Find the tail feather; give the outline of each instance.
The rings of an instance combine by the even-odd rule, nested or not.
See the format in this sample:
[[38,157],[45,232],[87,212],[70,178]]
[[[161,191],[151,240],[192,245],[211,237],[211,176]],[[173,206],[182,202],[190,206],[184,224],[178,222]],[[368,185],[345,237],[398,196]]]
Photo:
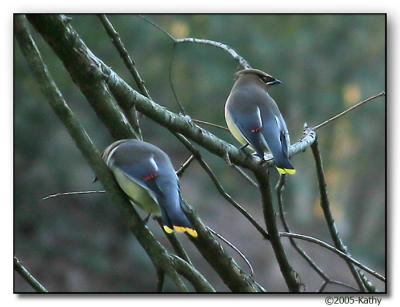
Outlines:
[[[183,233],[187,233],[191,236],[195,238],[198,236],[197,232],[194,228],[192,224],[187,217],[181,206],[178,209],[171,212],[165,212],[166,217],[164,218],[163,219],[163,228],[165,232],[169,234],[173,232],[174,230],[177,232]],[[180,201],[183,202],[183,200]]]
[[288,158],[284,158],[286,159],[279,159],[284,161],[276,161],[276,167],[279,173],[281,174],[285,174],[294,175],[296,172],[295,168],[293,167]]

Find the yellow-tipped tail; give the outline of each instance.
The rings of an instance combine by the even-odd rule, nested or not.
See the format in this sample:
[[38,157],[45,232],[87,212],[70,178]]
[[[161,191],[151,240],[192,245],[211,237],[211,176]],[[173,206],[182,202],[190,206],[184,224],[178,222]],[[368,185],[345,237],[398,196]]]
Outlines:
[[297,172],[296,171],[295,169],[291,169],[281,168],[277,167],[278,172],[281,174],[286,174],[293,175]]
[[173,233],[173,229],[172,229],[169,227],[165,225],[164,224],[163,228],[166,233],[169,234]]
[[187,233],[191,236],[195,238],[199,237],[198,236],[197,231],[191,228],[187,227],[177,226],[173,226],[173,229],[165,225],[164,224],[163,228],[166,233],[171,234],[173,231],[174,229],[176,232],[185,233],[185,232]]

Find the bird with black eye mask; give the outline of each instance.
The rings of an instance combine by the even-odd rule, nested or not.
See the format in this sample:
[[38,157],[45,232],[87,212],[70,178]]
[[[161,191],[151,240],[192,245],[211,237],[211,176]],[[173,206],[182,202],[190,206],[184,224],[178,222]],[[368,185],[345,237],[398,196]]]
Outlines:
[[232,134],[242,145],[249,144],[256,152],[259,157],[264,161],[264,156],[267,151],[271,152],[277,169],[280,174],[295,174],[296,171],[289,160],[289,153],[290,139],[287,127],[282,115],[274,99],[269,95],[268,90],[271,86],[282,83],[281,81],[262,71],[257,69],[245,69],[236,73],[236,80],[227,99],[225,106],[225,118],[229,129]]
[[103,159],[112,172],[118,184],[134,205],[137,205],[146,212],[157,216],[161,216],[162,223],[164,231],[169,234],[174,231],[187,233],[193,237],[197,237],[197,232],[187,217],[183,209],[184,201],[181,196],[179,181],[172,164],[168,155],[159,148],[149,143],[133,139],[125,139],[116,141],[107,147],[103,153]]

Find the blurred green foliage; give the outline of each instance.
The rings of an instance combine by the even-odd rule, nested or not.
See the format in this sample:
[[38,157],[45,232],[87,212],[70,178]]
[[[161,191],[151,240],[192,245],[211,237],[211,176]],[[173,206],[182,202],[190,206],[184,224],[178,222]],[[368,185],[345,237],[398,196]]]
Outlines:
[[[105,194],[62,197],[45,201],[40,199],[46,195],[59,192],[101,189],[100,184],[92,184],[93,174],[62,125],[51,111],[36,84],[18,47],[15,42],[14,67],[14,159],[15,253],[51,291],[155,291],[156,273],[148,257],[123,223],[119,214]],[[153,15],[149,17],[177,37],[194,37],[215,40],[228,44],[249,61],[252,66],[266,71],[284,82],[283,86],[277,86],[270,90],[286,119],[293,143],[301,137],[303,124],[315,125],[359,101],[385,89],[385,15]],[[321,129],[319,139],[328,185],[330,200],[339,231],[352,254],[358,259],[382,272],[385,265],[385,106],[383,98]],[[191,117],[224,125],[223,107],[233,82],[233,74],[238,68],[236,62],[219,49],[202,45],[176,45],[171,76],[179,99]],[[255,267],[256,279],[270,290],[287,291],[268,242],[264,242],[247,221],[218,194],[209,179],[197,164],[193,163],[181,180],[183,194],[208,225],[226,237],[246,254]],[[132,56],[154,100],[171,110],[179,112],[169,84],[169,70],[173,44],[165,35],[136,15],[114,15],[109,17]],[[308,150],[292,159],[298,174],[289,178],[284,197],[288,220],[294,231],[330,241],[319,205],[319,195],[312,153]],[[34,37],[53,76],[68,102],[98,147],[104,149],[112,139],[60,62],[43,40],[35,33]],[[72,15],[72,24],[92,51],[134,86],[132,80],[96,15]],[[263,224],[259,194],[221,160],[204,151],[204,157],[210,163],[228,192],[241,203]],[[141,121],[144,138],[165,150],[178,168],[189,155],[178,141],[165,129],[143,116]],[[345,264],[336,256],[310,244],[301,244],[333,278],[353,282]],[[320,285],[320,280],[286,242],[286,248],[295,268],[311,291]],[[221,292],[227,289],[186,238],[181,238],[198,267]],[[237,145],[230,133],[209,127],[216,135]],[[155,222],[150,221],[149,226],[165,245],[169,246]],[[29,286],[16,277],[16,291],[30,291]],[[277,175],[272,171],[272,183],[276,183]],[[166,290],[175,290],[167,280]],[[378,289],[384,289],[382,283],[377,282]],[[331,286],[330,290],[344,290]]]

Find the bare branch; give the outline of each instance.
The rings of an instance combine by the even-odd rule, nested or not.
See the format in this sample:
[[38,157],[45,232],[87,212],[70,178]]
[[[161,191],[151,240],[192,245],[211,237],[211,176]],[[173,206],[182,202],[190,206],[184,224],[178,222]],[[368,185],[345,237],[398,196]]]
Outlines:
[[18,272],[23,279],[28,283],[38,292],[40,292],[45,293],[49,291],[36,279],[20,261],[17,257],[14,256],[14,270]]
[[42,198],[42,200],[47,200],[49,199],[58,197],[63,196],[77,195],[92,194],[102,193],[106,193],[106,191],[104,190],[93,190],[89,191],[80,191],[66,192],[62,192],[54,194],[52,194]]
[[194,287],[196,291],[202,293],[202,292],[211,293],[216,292],[212,286],[202,274],[194,267],[189,263],[182,259],[174,255],[170,255],[176,270],[178,273],[185,277]]
[[[282,196],[282,192],[284,188],[284,186],[286,182],[286,177],[284,174],[280,176],[279,180],[275,188],[276,189],[278,202],[279,214],[285,232],[291,232],[288,224],[286,220],[283,205]],[[320,276],[320,277],[326,281],[330,280],[326,273],[310,258],[311,257],[299,247],[296,242],[293,238],[289,238],[289,240],[293,247],[306,261]]]
[[[93,169],[108,193],[111,197],[112,203],[120,209],[122,216],[126,218],[129,228],[146,251],[153,263],[156,267],[164,270],[171,278],[180,291],[187,291],[186,287],[173,267],[168,253],[162,245],[157,241],[149,230],[143,223],[140,217],[115,182],[111,173],[101,157],[100,153],[64,99],[60,91],[55,83],[42,59],[41,55],[27,27],[25,18],[22,14],[15,17],[15,31],[18,42],[31,70],[35,77],[42,92],[47,99],[48,103],[64,125],[77,146]],[[31,20],[36,26],[48,28],[49,24],[40,18],[44,16],[34,15],[30,15]],[[129,128],[129,124],[120,125],[121,129]],[[65,21],[58,15],[61,24],[65,25]],[[90,85],[96,89],[96,81]],[[46,15],[50,20],[57,17]],[[118,135],[121,131],[113,131]],[[112,108],[108,110],[112,113]]]
[[269,179],[268,172],[262,169],[255,172],[255,175],[259,184],[262,201],[262,205],[264,216],[265,222],[269,236],[269,240],[272,246],[282,274],[290,291],[293,292],[299,292],[300,290],[301,284],[297,277],[298,275],[294,270],[289,262],[285,251],[281,242],[280,237],[276,223],[276,216],[272,202],[272,200],[269,183]]
[[[331,213],[329,200],[327,192],[327,184],[325,178],[322,162],[318,147],[318,141],[316,140],[311,146],[312,151],[316,166],[321,199],[320,204],[322,210],[329,230],[330,235],[333,241],[336,248],[345,253],[348,254],[347,249],[343,243],[340,237],[337,229],[335,223],[332,213]],[[366,291],[365,287],[362,280],[354,266],[348,263],[349,268],[361,291]]]
[[226,127],[216,124],[201,120],[196,119],[192,119],[193,121],[193,122],[209,126],[221,129],[227,131],[228,131],[230,130]]
[[[148,92],[143,81],[136,68],[136,64],[130,56],[123,43],[118,32],[114,28],[110,21],[108,19],[105,14],[100,14],[98,16],[105,29],[107,33],[110,37],[114,45],[118,51],[125,64],[139,88],[140,92],[149,97]],[[133,110],[124,110],[127,114],[128,119],[135,131],[138,139],[143,140],[143,138],[140,126],[137,111],[133,105]]]
[[250,270],[250,274],[253,278],[254,276],[254,270],[250,262],[247,258],[238,248],[225,238],[221,235],[209,227],[208,228],[209,230],[221,240],[230,247],[236,252],[240,255],[240,256],[245,262],[249,268]]
[[177,39],[167,31],[153,21],[146,17],[142,15],[139,16],[155,27],[163,33],[170,39],[175,43],[192,43],[212,46],[221,49],[229,54],[233,59],[237,61],[240,66],[245,69],[247,68],[251,68],[250,64],[231,47],[226,44],[219,42],[205,39],[193,38],[187,38]]
[[157,283],[156,292],[161,294],[164,283],[165,278],[165,274],[163,270],[159,268],[157,268]]
[[336,248],[321,240],[308,236],[294,233],[280,232],[279,235],[283,237],[289,237],[306,241],[319,245],[335,253],[345,260],[350,262],[365,271],[379,279],[385,282],[386,278],[375,271],[369,268],[345,253]]
[[130,72],[140,91],[144,95],[149,98],[151,98],[149,92],[146,87],[144,81],[141,77],[136,67],[135,61],[131,58],[120,37],[119,33],[115,30],[113,26],[104,13],[98,16],[102,23],[108,34],[111,38],[115,46],[124,62],[126,66]]
[[239,174],[244,178],[251,184],[255,187],[258,188],[259,188],[259,187],[258,183],[253,180],[248,174],[243,171],[240,167],[236,165],[232,165],[232,166],[238,173]]
[[191,163],[195,158],[193,155],[190,155],[189,157],[176,172],[177,176],[180,177],[182,176],[184,171],[189,167]]
[[[306,261],[320,276],[324,281],[324,283],[319,291],[320,293],[326,286],[326,285],[330,283],[340,285],[357,291],[359,290],[345,283],[331,279],[311,258],[307,253],[298,246],[295,240],[291,237],[289,237],[290,242],[294,248]],[[286,175],[281,175],[277,184],[275,188],[277,192],[277,196],[279,209],[279,213],[285,232],[289,233],[291,232],[288,224],[286,220],[283,205],[282,192],[286,183]]]
[[177,94],[174,86],[172,72],[173,74],[173,64],[175,57],[176,44],[174,42],[172,49],[172,51],[169,65],[168,76],[170,87],[174,97],[175,101],[176,102],[181,113],[181,114],[186,115],[186,112],[182,104],[181,104]]
[[208,175],[216,187],[220,194],[240,212],[245,218],[249,220],[252,225],[260,232],[264,239],[268,239],[268,234],[243,207],[243,206],[236,202],[224,189],[214,173],[207,163],[205,162],[200,153],[186,138],[179,134],[174,135],[179,139],[184,146],[192,153],[192,156],[196,158],[200,165]]
[[319,124],[312,128],[314,130],[316,130],[339,118],[345,115],[351,111],[354,110],[368,102],[372,101],[377,98],[384,96],[385,96],[385,92],[380,92],[382,93],[377,94],[366,99],[356,104],[342,112],[338,114]]
[[[177,238],[175,233],[167,234],[164,232],[163,232],[171,244],[177,255],[191,265],[192,265],[192,263],[189,256],[184,248],[178,238]],[[160,218],[156,218],[156,220],[160,227],[163,228],[163,226]]]
[[150,19],[146,17],[143,15],[139,15],[139,17],[140,17],[147,22],[158,29],[159,30],[171,40],[175,42],[176,41],[175,37],[173,37],[170,33],[160,26],[154,22]]

